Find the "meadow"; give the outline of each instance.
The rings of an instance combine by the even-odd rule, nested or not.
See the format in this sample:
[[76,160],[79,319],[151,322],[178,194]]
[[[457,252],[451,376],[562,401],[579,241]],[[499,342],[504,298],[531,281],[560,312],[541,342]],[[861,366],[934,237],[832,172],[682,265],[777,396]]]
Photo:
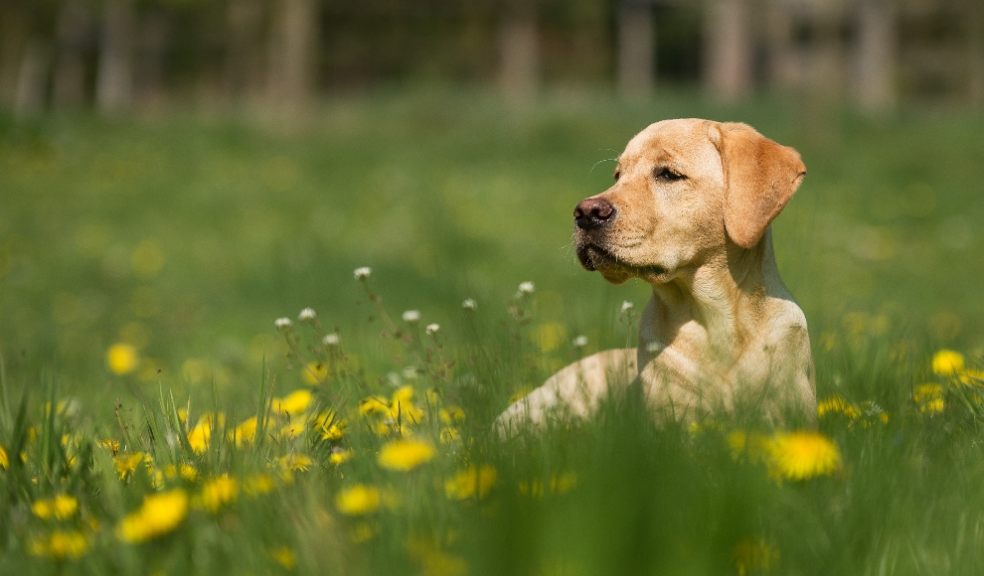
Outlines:
[[[910,108],[877,119],[811,102],[761,101],[727,109],[681,94],[635,104],[588,92],[550,94],[534,102],[505,104],[481,93],[408,92],[331,100],[303,124],[281,124],[228,114],[186,111],[118,120],[64,114],[25,121],[0,118],[0,573],[565,575],[600,574],[979,574],[984,558],[984,371],[981,157],[984,116],[967,110]],[[779,268],[810,322],[820,404],[816,428],[773,430],[749,412],[680,423],[653,420],[629,397],[611,398],[592,422],[557,421],[546,430],[502,441],[490,431],[496,414],[559,367],[590,352],[634,343],[637,317],[649,294],[641,283],[613,286],[579,268],[570,243],[573,205],[610,185],[613,159],[632,135],[652,121],[681,115],[741,120],[801,152],[810,172],[797,195],[773,225]]]

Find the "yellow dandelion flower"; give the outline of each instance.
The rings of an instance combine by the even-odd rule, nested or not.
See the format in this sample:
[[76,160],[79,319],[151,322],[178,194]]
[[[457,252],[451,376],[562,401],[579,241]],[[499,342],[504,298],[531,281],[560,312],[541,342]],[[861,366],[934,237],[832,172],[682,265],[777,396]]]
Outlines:
[[196,504],[213,513],[217,512],[222,507],[235,501],[239,491],[239,487],[238,482],[227,474],[223,474],[204,483],[200,493],[196,500]]
[[145,541],[169,533],[178,527],[187,515],[189,501],[187,495],[182,489],[174,489],[169,491],[145,496],[142,506],[135,512],[125,517],[117,524],[116,531],[117,537],[124,541],[136,543]]
[[368,397],[361,401],[358,408],[360,415],[366,416],[371,415],[378,415],[389,416],[389,405],[386,399],[378,396],[371,396],[373,397]]
[[335,503],[336,507],[341,514],[352,516],[360,516],[373,513],[378,510],[382,502],[382,495],[379,489],[365,484],[357,484],[340,490],[336,496]]
[[819,476],[832,474],[840,470],[842,465],[840,452],[836,444],[820,433],[809,431],[797,431],[799,432],[778,433],[771,437],[768,444],[769,467],[772,474],[777,478],[793,480],[803,480]]
[[563,324],[556,322],[548,322],[536,326],[534,334],[534,339],[541,352],[548,353],[557,349],[561,343],[566,341],[566,329]]
[[140,463],[144,462],[147,456],[144,452],[123,453],[114,457],[114,462],[118,477],[122,480],[129,478],[136,470]]
[[308,422],[307,418],[301,415],[291,417],[285,425],[280,428],[279,433],[280,438],[291,439],[296,438],[302,435],[308,426]]
[[470,467],[457,473],[445,482],[445,493],[449,499],[462,500],[473,498],[483,498],[491,491],[497,480],[497,473],[494,467],[487,465],[479,467]]
[[89,539],[85,534],[79,531],[70,531],[56,530],[46,537],[32,537],[28,544],[28,550],[31,555],[52,557],[58,559],[64,559],[69,558],[74,559],[79,558],[85,554],[89,547]]
[[256,433],[258,426],[258,421],[256,415],[245,420],[236,426],[233,430],[228,433],[229,438],[234,444],[238,448],[252,444],[255,440]]
[[334,465],[340,465],[348,461],[352,458],[353,454],[351,450],[343,449],[337,449],[332,451],[329,457],[329,462]]
[[111,438],[107,438],[98,441],[98,445],[110,451],[114,456],[118,454],[121,446],[119,441]]
[[916,387],[913,392],[913,400],[917,405],[920,412],[927,414],[938,414],[943,412],[945,408],[944,390],[941,385],[933,383],[926,383]]
[[270,475],[265,473],[259,473],[247,477],[243,482],[243,491],[250,496],[259,496],[271,492],[276,486],[274,478]]
[[125,343],[115,343],[107,350],[106,357],[107,366],[112,373],[119,375],[126,375],[135,371],[139,364],[139,355],[136,348],[132,345]]
[[465,412],[461,407],[453,405],[441,409],[439,412],[439,417],[442,423],[446,425],[450,425],[462,422],[465,420]]
[[338,418],[334,410],[322,411],[313,419],[312,424],[315,429],[319,432],[322,439],[326,441],[336,441],[344,437],[347,422],[343,419]]
[[286,570],[292,570],[296,565],[296,556],[292,549],[286,546],[280,546],[269,551],[270,557],[278,564]]
[[448,426],[441,428],[439,434],[440,442],[443,444],[450,444],[454,442],[460,438],[460,433],[457,428]]
[[818,417],[823,418],[827,416],[840,414],[846,417],[850,420],[854,420],[860,417],[860,409],[855,405],[847,401],[842,397],[838,395],[833,395],[819,402],[817,406],[817,413]]
[[405,423],[418,423],[422,421],[425,414],[423,410],[416,406],[413,402],[415,391],[413,387],[408,385],[404,385],[396,390],[392,396],[389,409],[389,415],[394,421],[398,420]]
[[42,519],[46,519],[55,518],[61,520],[74,516],[78,509],[78,500],[74,497],[70,495],[62,493],[48,499],[37,500],[32,505],[32,511],[35,516]]
[[190,448],[197,454],[203,454],[208,450],[212,433],[214,427],[222,428],[224,424],[225,420],[224,414],[216,414],[206,413],[201,416],[196,424],[188,434],[187,438]]
[[298,415],[306,411],[313,401],[313,394],[308,390],[304,389],[300,389],[292,392],[283,398],[275,398],[271,400],[271,409],[278,414]]
[[967,369],[962,371],[958,374],[959,382],[966,386],[980,386],[984,385],[984,371],[975,369]]
[[435,454],[435,449],[430,443],[417,439],[410,438],[390,441],[383,446],[377,458],[379,465],[390,470],[401,471],[410,471],[431,460]]
[[313,460],[305,454],[293,453],[280,458],[278,462],[282,470],[293,472],[301,472],[308,471],[313,464]]
[[5,449],[0,445],[0,470],[4,470],[8,469],[9,465],[9,458],[7,453]]
[[953,376],[964,370],[965,362],[964,356],[960,353],[956,351],[947,349],[941,349],[935,353],[932,359],[932,369],[933,373],[939,376]]
[[468,572],[468,566],[462,558],[451,554],[443,549],[434,540],[418,537],[411,537],[407,544],[407,549],[410,556],[419,566],[423,575],[428,576],[465,576]]
[[306,364],[302,371],[302,375],[304,382],[312,386],[320,384],[326,381],[329,375],[329,370],[327,364],[320,362],[311,362]]

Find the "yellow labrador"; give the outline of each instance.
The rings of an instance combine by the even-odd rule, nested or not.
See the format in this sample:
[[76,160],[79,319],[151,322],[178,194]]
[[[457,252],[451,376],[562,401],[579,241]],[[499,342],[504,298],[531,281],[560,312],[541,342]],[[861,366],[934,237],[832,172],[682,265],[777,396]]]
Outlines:
[[650,404],[688,413],[731,408],[745,400],[756,403],[768,417],[780,417],[779,410],[793,405],[809,419],[815,410],[813,366],[806,319],[779,277],[771,245],[770,224],[791,198],[806,174],[799,152],[768,139],[746,124],[677,118],[652,124],[633,138],[618,159],[612,187],[579,203],[575,210],[575,246],[582,266],[617,284],[636,277],[652,286],[653,296],[642,316],[637,349],[606,350],[564,367],[533,392],[508,408],[497,420],[498,429],[507,431],[526,422],[540,423],[555,408],[580,417],[590,415],[611,387],[638,379]]

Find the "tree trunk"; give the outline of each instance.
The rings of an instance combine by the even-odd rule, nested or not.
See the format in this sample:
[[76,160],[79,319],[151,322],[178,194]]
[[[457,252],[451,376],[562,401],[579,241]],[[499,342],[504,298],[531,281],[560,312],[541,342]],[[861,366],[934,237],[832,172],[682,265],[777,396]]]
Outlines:
[[0,2],[0,103],[13,108],[16,101],[21,67],[27,44],[29,27],[25,13],[17,3]]
[[884,112],[894,106],[896,95],[895,89],[896,23],[896,11],[895,0],[861,0],[857,7],[857,17],[859,36],[858,41],[856,91],[856,95],[862,108],[870,113]]
[[968,66],[969,70],[968,91],[971,103],[979,107],[984,106],[984,9],[979,0],[968,0],[967,4],[968,45]]
[[315,56],[319,31],[318,20],[319,11],[318,0],[280,0],[278,13],[275,20],[274,40],[271,45],[270,87],[274,105],[292,111],[300,111],[310,103],[315,82]]
[[27,45],[22,58],[17,80],[14,104],[14,111],[17,116],[27,116],[37,114],[43,110],[45,102],[48,73],[50,66],[50,47],[47,41],[36,36]]
[[749,19],[749,0],[708,0],[705,16],[704,42],[705,56],[705,86],[712,96],[722,100],[732,102],[747,96],[752,87],[753,41]]
[[262,49],[264,38],[262,28],[264,12],[262,4],[257,0],[232,0],[227,3],[226,14],[226,37],[227,41],[223,65],[223,82],[226,95],[230,100],[237,101],[253,99],[262,88],[264,81],[262,59]]
[[784,6],[776,0],[768,0],[765,17],[766,25],[765,36],[767,56],[767,71],[769,87],[773,90],[779,92],[786,92],[799,88],[800,76],[797,63],[798,48],[793,43],[793,19],[788,6]]
[[77,108],[83,106],[85,99],[85,64],[83,54],[86,36],[90,25],[90,14],[85,0],[64,0],[58,13],[56,25],[56,55],[53,73],[53,103],[56,108]]
[[644,97],[652,94],[655,83],[655,33],[652,9],[651,5],[624,0],[620,2],[617,11],[617,36],[618,49],[617,78],[619,93],[626,97]]
[[499,82],[501,90],[509,97],[528,97],[537,91],[539,68],[539,42],[537,24],[536,4],[530,0],[520,0],[507,4],[503,11],[499,31]]
[[136,28],[136,15],[132,0],[104,0],[104,5],[96,89],[96,100],[98,109],[106,114],[128,109],[132,106],[133,90],[134,35]]

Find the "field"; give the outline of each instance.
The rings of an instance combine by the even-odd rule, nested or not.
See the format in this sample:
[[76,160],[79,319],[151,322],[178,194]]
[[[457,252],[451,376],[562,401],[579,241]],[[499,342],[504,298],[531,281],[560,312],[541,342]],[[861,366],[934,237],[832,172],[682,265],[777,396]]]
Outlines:
[[[122,120],[66,115],[26,121],[0,119],[0,573],[568,575],[597,574],[978,574],[984,559],[984,333],[981,182],[984,117],[967,111],[912,109],[878,120],[811,103],[766,101],[727,110],[678,94],[653,103],[624,104],[598,94],[550,95],[535,103],[506,105],[484,95],[411,92],[329,101],[313,120],[293,126],[191,112]],[[779,267],[810,321],[821,407],[817,430],[771,430],[749,412],[680,423],[653,421],[629,398],[613,398],[591,423],[557,422],[544,432],[501,441],[489,431],[498,412],[557,368],[589,352],[633,342],[636,314],[621,312],[625,300],[640,310],[648,295],[643,284],[612,286],[577,266],[570,243],[572,209],[577,200],[608,187],[614,158],[628,139],[649,122],[676,115],[738,119],[801,151],[810,173],[774,228]]]

